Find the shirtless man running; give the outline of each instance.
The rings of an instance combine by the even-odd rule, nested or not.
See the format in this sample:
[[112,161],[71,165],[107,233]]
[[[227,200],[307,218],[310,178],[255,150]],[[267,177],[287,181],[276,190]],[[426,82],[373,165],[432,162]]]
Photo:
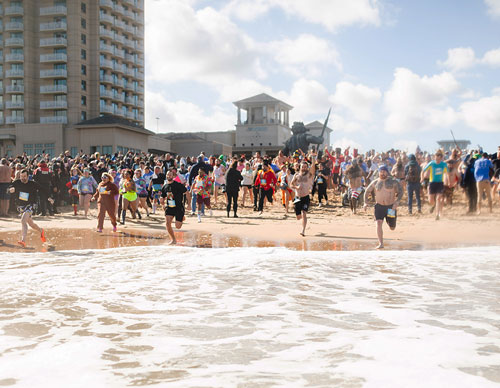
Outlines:
[[375,202],[374,212],[376,223],[377,235],[379,243],[376,249],[384,249],[383,236],[383,221],[386,220],[391,230],[395,230],[397,215],[396,211],[403,194],[403,190],[398,180],[389,175],[389,171],[387,166],[383,165],[379,169],[379,178],[371,182],[366,191],[364,208],[366,209],[367,205],[366,201],[370,199],[371,192],[374,191],[375,195]]
[[310,153],[311,161],[311,167],[309,167],[308,163],[304,161],[300,164],[300,170],[294,176],[291,182],[290,187],[295,190],[296,197],[294,203],[295,212],[298,220],[302,220],[302,230],[301,235],[305,237],[305,231],[307,223],[307,213],[310,203],[309,193],[311,192],[315,175],[316,154]]

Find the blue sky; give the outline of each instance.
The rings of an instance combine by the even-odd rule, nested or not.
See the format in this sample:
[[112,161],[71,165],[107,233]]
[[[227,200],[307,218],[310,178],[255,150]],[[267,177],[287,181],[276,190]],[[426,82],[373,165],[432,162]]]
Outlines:
[[330,106],[334,108],[330,124],[333,144],[380,150],[395,147],[413,151],[417,144],[426,149],[435,149],[437,140],[450,139],[450,128],[457,138],[466,138],[493,151],[500,142],[500,0],[385,1],[381,0],[242,0],[220,1],[194,0],[146,0],[146,127],[156,131],[158,122],[160,132],[209,131],[234,129],[236,110],[232,102],[264,92],[295,106],[290,115],[291,121],[323,121]]

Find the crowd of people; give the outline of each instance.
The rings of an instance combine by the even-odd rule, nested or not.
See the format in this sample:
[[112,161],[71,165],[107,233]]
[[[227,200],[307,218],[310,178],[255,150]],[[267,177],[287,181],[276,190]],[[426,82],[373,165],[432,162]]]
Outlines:
[[162,155],[132,153],[108,155],[92,154],[70,155],[69,151],[53,159],[48,155],[21,156],[0,159],[0,217],[21,216],[22,232],[19,244],[25,247],[28,226],[40,233],[41,240],[45,242],[45,232],[33,220],[33,214],[43,217],[58,214],[60,207],[70,205],[75,216],[81,213],[88,218],[92,201],[97,201],[97,232],[102,232],[106,213],[115,232],[118,222],[125,225],[128,214],[133,219],[151,216],[161,210],[165,213],[166,228],[173,245],[176,241],[172,225],[181,228],[186,216],[191,214],[200,223],[207,213],[212,216],[212,209],[220,205],[225,207],[227,217],[238,217],[238,207],[248,205],[261,214],[276,201],[283,210],[283,216],[287,217],[292,207],[301,225],[301,236],[306,234],[307,217],[312,201],[317,202],[318,208],[335,205],[348,206],[354,216],[359,209],[373,202],[379,249],[384,247],[382,226],[384,219],[392,230],[396,227],[397,209],[405,195],[409,215],[413,213],[415,203],[418,214],[422,212],[423,198],[428,198],[431,213],[435,212],[436,221],[442,217],[444,205],[453,206],[454,192],[462,190],[467,199],[467,214],[481,213],[485,200],[490,213],[500,198],[500,147],[492,155],[479,149],[469,151],[456,148],[448,152],[437,150],[432,154],[418,149],[412,154],[396,150],[381,152],[369,151],[360,155],[356,149],[312,149],[308,153],[298,150],[288,157],[280,151],[276,157],[256,153],[250,156],[240,155],[205,155],[202,151],[198,156]]

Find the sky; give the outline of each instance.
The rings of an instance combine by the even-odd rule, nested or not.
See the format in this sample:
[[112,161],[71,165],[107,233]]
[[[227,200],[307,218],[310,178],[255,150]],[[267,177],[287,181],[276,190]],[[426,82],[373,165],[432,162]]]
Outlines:
[[333,129],[330,142],[335,146],[382,150],[393,148],[414,151],[417,145],[426,150],[436,150],[438,140],[452,140],[451,130],[457,139],[467,139],[493,153],[500,144],[500,0],[210,0],[145,0],[146,33],[145,37],[146,79],[146,127],[155,132],[184,132],[234,130],[238,111],[232,102],[262,93],[266,93],[291,105],[290,121],[324,121],[331,106],[332,112],[328,126]]

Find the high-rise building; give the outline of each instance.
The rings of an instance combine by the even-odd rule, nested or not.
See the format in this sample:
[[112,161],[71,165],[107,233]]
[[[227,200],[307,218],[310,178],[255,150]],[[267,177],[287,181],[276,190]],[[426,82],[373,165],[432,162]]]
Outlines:
[[[71,148],[89,152],[108,147],[115,153],[119,144],[101,144],[95,139],[95,146],[82,144],[82,122],[106,115],[113,115],[121,124],[144,129],[144,0],[0,0],[0,154],[13,154],[25,152],[32,154],[40,153],[45,149],[47,153],[56,154]],[[122,148],[132,148],[123,143]]]

